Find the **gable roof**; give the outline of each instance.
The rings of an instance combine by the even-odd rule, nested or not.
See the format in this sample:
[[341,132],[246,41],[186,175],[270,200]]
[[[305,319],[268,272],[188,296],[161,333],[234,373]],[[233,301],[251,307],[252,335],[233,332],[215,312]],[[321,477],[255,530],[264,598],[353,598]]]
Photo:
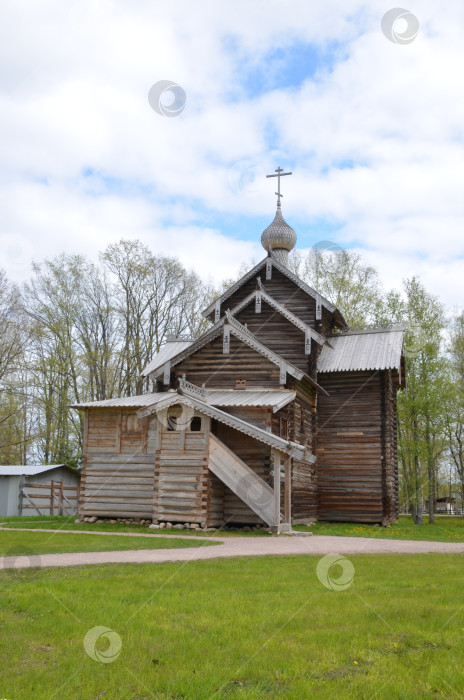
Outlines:
[[236,417],[206,403],[193,395],[185,396],[176,392],[167,392],[159,396],[163,397],[151,406],[141,409],[137,412],[140,417],[145,417],[153,413],[157,413],[174,405],[180,404],[190,407],[259,441],[294,457],[301,458],[314,462],[316,458],[309,452],[305,446],[286,440],[244,420]]
[[147,376],[159,366],[163,366],[168,361],[177,354],[191,345],[193,341],[191,340],[168,340],[160,349],[159,351],[146,366],[142,372],[142,376]]
[[166,362],[169,362],[171,367],[177,365],[192,354],[196,352],[220,335],[226,323],[231,334],[253,349],[257,352],[265,357],[276,366],[284,368],[286,373],[298,380],[307,379],[315,389],[325,393],[325,390],[321,387],[311,378],[300,369],[285,359],[262,344],[246,326],[242,324],[229,313],[231,312],[227,312],[212,328],[195,341],[190,344],[178,353],[167,360],[165,355],[160,361],[159,353],[153,359],[150,364],[151,368],[149,374],[156,378],[163,373]]
[[288,269],[287,267],[271,256],[267,256],[227,290],[214,302],[201,313],[206,318],[214,311],[216,303],[219,302],[221,305],[244,284],[259,272],[265,265],[268,262],[279,271],[286,276],[308,295],[315,299],[319,299],[322,305],[331,313],[337,312],[342,323],[346,324],[345,320],[340,312],[332,303],[317,292]]
[[397,369],[401,375],[401,363],[405,328],[401,326],[388,329],[353,331],[335,334],[329,337],[332,347],[324,346],[318,361],[318,373],[342,371],[351,371]]

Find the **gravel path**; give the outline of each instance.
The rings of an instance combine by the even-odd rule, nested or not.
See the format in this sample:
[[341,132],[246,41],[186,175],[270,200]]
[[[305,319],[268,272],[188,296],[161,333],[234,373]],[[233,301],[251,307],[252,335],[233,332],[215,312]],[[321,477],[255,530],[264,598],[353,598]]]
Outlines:
[[[433,542],[425,541],[409,541],[337,536],[315,536],[307,537],[282,535],[278,537],[232,537],[228,538],[196,537],[199,542],[199,548],[151,550],[137,550],[76,553],[44,554],[33,557],[31,561],[26,557],[0,557],[0,569],[15,568],[28,568],[32,562],[34,566],[54,567],[112,563],[153,563],[189,561],[246,556],[289,555],[315,555],[338,554],[344,555],[371,554],[464,553],[464,543]],[[177,538],[191,538],[192,536],[133,533],[106,533],[85,531],[88,534],[148,537]],[[46,530],[41,528],[40,532],[73,533],[84,531]],[[213,542],[218,546],[202,547],[200,541]]]

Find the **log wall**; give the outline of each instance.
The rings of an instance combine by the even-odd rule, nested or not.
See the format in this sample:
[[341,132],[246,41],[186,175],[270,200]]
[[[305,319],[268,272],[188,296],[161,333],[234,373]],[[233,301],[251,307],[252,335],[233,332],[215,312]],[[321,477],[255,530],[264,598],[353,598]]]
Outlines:
[[255,311],[255,303],[251,303],[237,314],[237,318],[242,324],[246,323],[250,331],[268,348],[307,373],[309,368],[308,355],[305,354],[305,336],[303,332],[263,300],[261,311],[258,315]]
[[319,383],[329,392],[330,396],[318,395],[317,467],[318,497],[318,519],[334,521],[373,522],[381,523],[384,519],[383,462],[384,389],[381,371],[354,373],[328,373],[319,375]]
[[205,527],[208,521],[209,499],[209,475],[208,464],[210,419],[203,415],[201,429],[197,432],[169,430],[160,420],[158,430],[158,447],[155,460],[154,501],[154,520],[177,523],[197,523]]
[[396,385],[393,380],[391,371],[385,371],[382,377],[383,399],[383,428],[382,433],[383,443],[382,447],[384,456],[383,485],[384,497],[383,496],[384,508],[384,512],[382,524],[387,525],[396,520],[399,514],[398,475],[397,450],[397,422]]
[[227,355],[223,353],[223,340],[222,334],[207,345],[185,359],[174,368],[178,377],[186,374],[188,381],[198,385],[204,384],[208,387],[218,387],[226,389],[234,388],[236,379],[247,379],[247,387],[280,387],[280,372],[279,368],[262,355],[245,344],[231,334],[230,341],[230,351]]
[[139,421],[135,415],[135,411],[126,411],[93,409],[87,411],[86,419],[84,453],[79,514],[83,516],[138,518],[151,518],[153,513],[154,467],[157,427],[157,419],[152,417]]

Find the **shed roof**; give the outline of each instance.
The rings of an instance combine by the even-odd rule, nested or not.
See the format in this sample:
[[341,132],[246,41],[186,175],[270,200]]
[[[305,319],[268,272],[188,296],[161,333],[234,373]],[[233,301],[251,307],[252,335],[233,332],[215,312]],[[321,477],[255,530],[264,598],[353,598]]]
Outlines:
[[304,446],[282,438],[255,425],[245,420],[229,414],[191,395],[185,396],[176,392],[165,392],[157,395],[163,397],[151,406],[141,408],[138,414],[141,418],[167,409],[171,406],[178,404],[189,406],[204,414],[221,422],[261,442],[297,458],[305,458],[312,462],[316,459]]
[[[286,390],[261,390],[257,389],[233,390],[235,389],[225,390],[205,390],[206,402],[212,406],[229,407],[245,406],[250,407],[272,407],[274,411],[278,411],[294,399],[296,395],[294,391]],[[159,392],[129,397],[90,402],[73,405],[74,408],[116,408],[120,407],[141,408],[155,405],[159,401],[165,399],[167,394],[170,395],[175,392]]]
[[354,331],[336,334],[330,337],[331,347],[327,345],[323,347],[318,363],[318,372],[355,371],[367,370],[400,369],[403,347],[405,328],[403,326],[389,329]]
[[125,407],[138,408],[151,405],[157,401],[159,397],[164,395],[161,393],[150,393],[148,394],[140,395],[96,401],[86,402],[70,405],[71,408],[114,408]]
[[25,466],[24,465],[0,466],[0,476],[22,476],[20,475],[31,476],[35,475],[58,468],[65,468],[77,474],[77,473],[65,464],[57,464],[55,465]]
[[271,407],[275,413],[296,398],[296,392],[288,390],[274,390],[276,391],[254,389],[236,390],[232,389],[228,390],[220,390],[206,390],[206,398],[208,403],[214,406],[225,407]]

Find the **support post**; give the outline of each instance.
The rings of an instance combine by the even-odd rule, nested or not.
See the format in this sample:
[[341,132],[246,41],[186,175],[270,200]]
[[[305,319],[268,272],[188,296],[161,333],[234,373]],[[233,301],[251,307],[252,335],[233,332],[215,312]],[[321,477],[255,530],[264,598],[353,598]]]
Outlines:
[[285,522],[291,529],[291,463],[292,461],[290,456],[288,456],[285,461],[285,493],[284,514]]
[[280,452],[274,448],[273,453],[274,477],[273,483],[274,491],[274,525],[270,528],[271,532],[278,534],[280,533],[280,468],[281,461]]
[[18,515],[22,517],[23,503],[23,491],[24,487],[25,479],[24,475],[21,475],[19,481],[19,487],[18,508]]

